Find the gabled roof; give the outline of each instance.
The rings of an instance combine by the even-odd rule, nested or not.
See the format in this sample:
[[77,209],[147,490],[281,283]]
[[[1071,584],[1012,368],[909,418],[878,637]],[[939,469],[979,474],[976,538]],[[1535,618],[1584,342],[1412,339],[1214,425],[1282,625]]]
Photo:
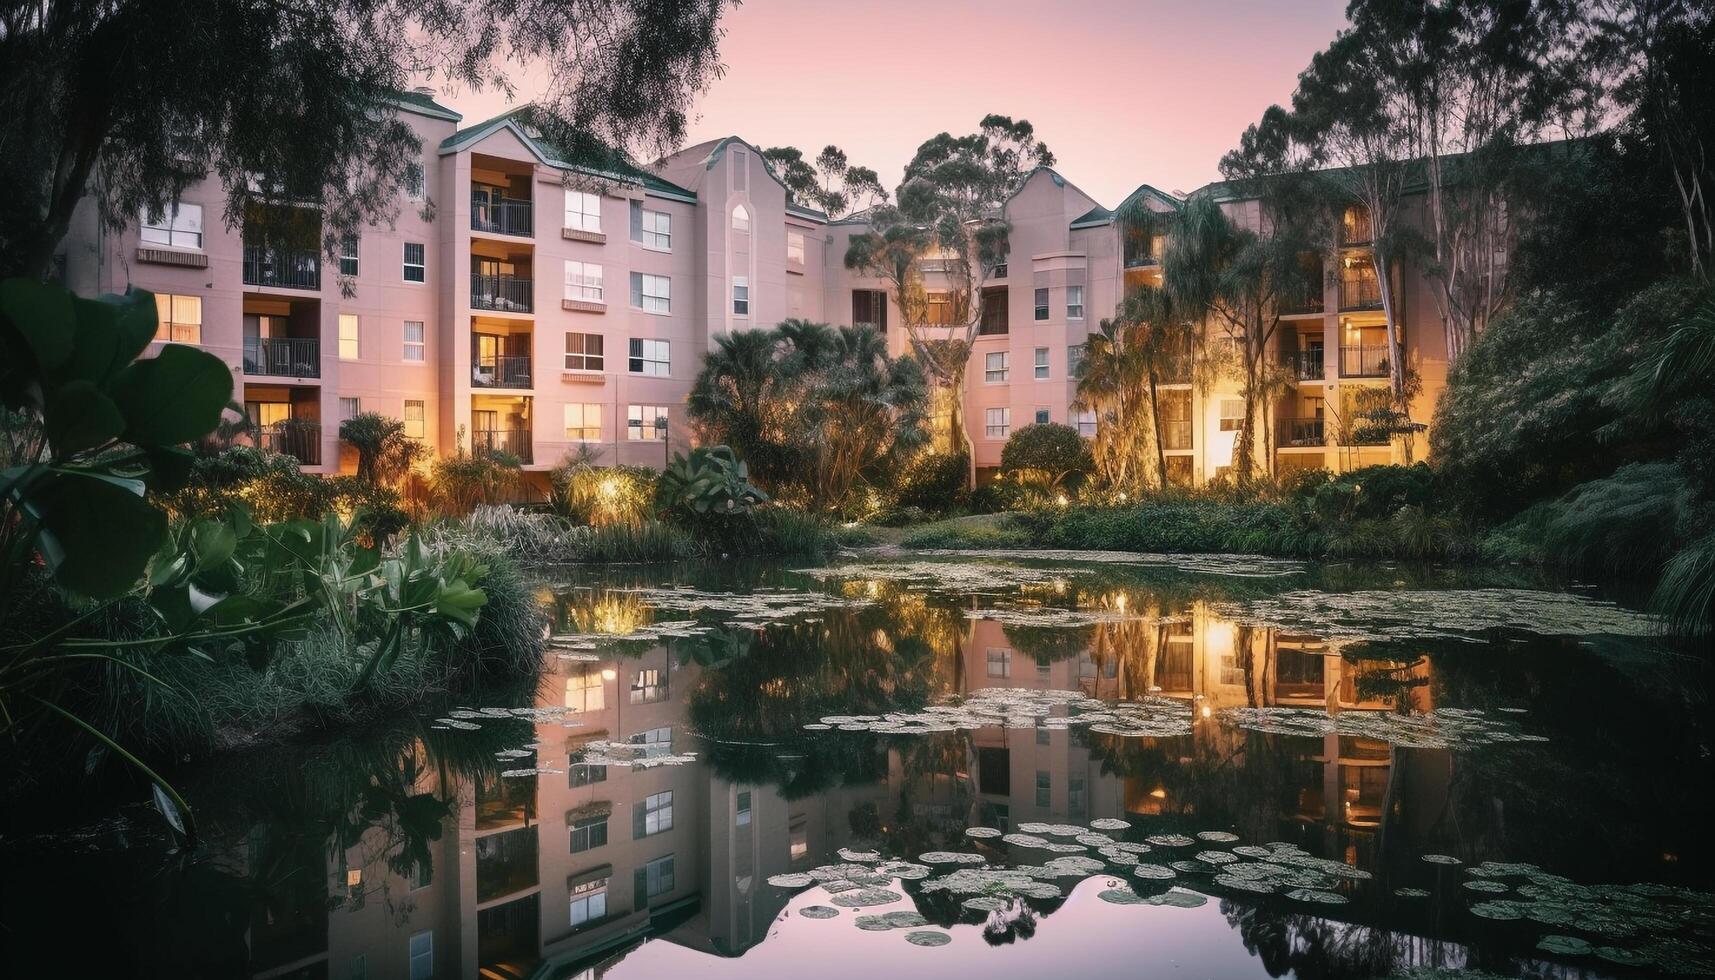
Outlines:
[[[790,191],[760,148],[737,136],[733,135],[696,144],[669,155],[656,162],[656,168],[682,167],[693,161],[701,166],[701,173],[706,173],[714,168],[731,145],[735,143],[750,150],[762,164],[766,173],[784,192],[786,201],[785,210],[790,214],[824,223],[830,222],[829,215],[823,211],[795,202]],[[700,186],[700,174],[699,179],[690,182]]]
[[437,102],[430,92],[413,90],[414,91],[394,91],[386,97],[388,102],[400,109],[433,118],[454,122],[462,121],[462,115],[454,110]]
[[569,155],[543,137],[531,120],[535,107],[526,105],[457,131],[440,142],[439,153],[445,155],[456,153],[502,130],[512,132],[544,165],[591,176],[640,185],[651,195],[694,203],[696,194],[633,164],[620,151],[603,146],[599,157],[575,163],[564,159]]
[[1070,226],[1073,229],[1096,227],[1110,224],[1136,202],[1143,199],[1155,199],[1175,210],[1184,204],[1180,198],[1147,184],[1141,184],[1114,209],[1098,207],[1074,219]]

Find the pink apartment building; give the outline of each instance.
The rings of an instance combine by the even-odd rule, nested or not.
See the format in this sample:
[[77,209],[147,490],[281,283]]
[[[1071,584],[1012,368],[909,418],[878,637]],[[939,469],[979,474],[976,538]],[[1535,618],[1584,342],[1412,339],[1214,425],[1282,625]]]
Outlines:
[[[310,472],[335,473],[354,464],[340,454],[338,422],[364,410],[396,416],[438,453],[504,449],[540,475],[583,446],[607,462],[658,466],[693,439],[683,401],[715,335],[796,318],[881,327],[895,353],[909,347],[898,309],[879,281],[844,268],[846,244],[863,227],[861,215],[837,221],[793,202],[757,149],[736,136],[692,146],[645,168],[605,171],[568,164],[533,130],[523,109],[461,129],[459,115],[418,91],[395,102],[425,147],[394,225],[372,227],[342,246],[337,265],[312,245],[295,249],[252,240],[219,220],[227,204],[216,180],[193,184],[170,215],[146,215],[118,234],[103,234],[88,206],[66,241],[67,284],[85,295],[143,287],[159,297],[161,342],[198,344],[228,360],[262,444],[297,457]],[[1038,420],[1067,423],[1093,436],[1095,417],[1073,411],[1073,371],[1082,343],[1133,284],[1158,280],[1160,244],[1129,237],[1115,215],[1050,168],[1031,175],[1008,204],[1010,256],[989,280],[983,324],[972,355],[965,405],[980,471],[993,472],[1009,433]],[[1375,282],[1363,258],[1363,220],[1353,220],[1325,267],[1337,271],[1282,331],[1278,355],[1295,379],[1294,392],[1275,407],[1277,464],[1343,468],[1392,459],[1390,447],[1341,445],[1338,424],[1357,388],[1387,383]],[[1169,387],[1166,440],[1173,475],[1199,484],[1230,464],[1238,401],[1231,389],[1194,390],[1188,379]],[[1425,385],[1415,417],[1426,418],[1446,373],[1439,331],[1420,330],[1435,314],[1414,276],[1400,283],[1409,351]],[[1132,195],[1155,209],[1177,208],[1180,198],[1144,185]],[[1222,204],[1243,220],[1257,221],[1257,203],[1233,197]],[[319,243],[319,216],[307,206],[300,217]]]

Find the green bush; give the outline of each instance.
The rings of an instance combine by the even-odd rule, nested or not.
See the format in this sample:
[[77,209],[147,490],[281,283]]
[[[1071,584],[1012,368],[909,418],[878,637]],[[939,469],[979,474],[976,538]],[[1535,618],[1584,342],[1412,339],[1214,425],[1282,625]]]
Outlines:
[[1038,423],[1025,426],[1012,433],[1002,449],[1000,471],[1002,475],[1019,484],[1052,490],[1064,487],[1075,489],[1094,469],[1094,462],[1088,442],[1073,427],[1055,423]]
[[892,503],[895,508],[915,508],[934,513],[943,513],[948,509],[963,503],[968,472],[968,457],[963,454],[927,452],[916,453],[901,469],[892,494]]
[[522,479],[521,465],[516,458],[494,453],[459,454],[437,458],[430,467],[429,490],[444,514],[466,514],[479,504],[498,504],[507,502],[515,496]]
[[577,523],[598,526],[617,524],[639,524],[649,518],[656,495],[658,472],[647,467],[633,466],[598,467],[568,460],[549,473],[554,503],[561,512]]
[[1030,536],[1012,515],[980,515],[975,517],[955,519],[925,526],[905,536],[901,543],[904,547],[940,549],[1014,549],[1030,547]]

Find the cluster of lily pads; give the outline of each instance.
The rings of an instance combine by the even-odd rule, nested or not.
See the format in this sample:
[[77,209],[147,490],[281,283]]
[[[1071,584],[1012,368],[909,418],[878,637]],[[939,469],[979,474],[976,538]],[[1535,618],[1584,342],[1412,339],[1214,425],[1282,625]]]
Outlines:
[[869,604],[870,600],[810,591],[765,588],[743,593],[708,591],[683,586],[651,588],[646,587],[623,590],[654,609],[689,613],[708,612],[724,614],[732,624],[761,626],[769,623],[832,610],[858,608]]
[[1452,590],[1368,590],[1340,593],[1303,590],[1241,600],[1224,600],[1211,603],[1215,615],[1246,625],[1287,629],[1339,641],[1446,639],[1476,639],[1491,629],[1515,629],[1543,635],[1607,635],[1640,637],[1652,635],[1655,626],[1647,615],[1611,603],[1565,593],[1500,588]]
[[667,620],[640,625],[625,634],[601,633],[559,633],[548,636],[548,647],[556,651],[556,658],[563,660],[592,662],[601,658],[593,652],[616,643],[658,643],[668,639],[689,638],[709,633],[714,628],[692,620]]
[[805,730],[918,735],[992,727],[1065,729],[1082,726],[1092,732],[1128,736],[1174,737],[1191,733],[1191,712],[1186,703],[1152,695],[1133,701],[1106,702],[1075,691],[1008,688],[990,688],[947,699],[918,711],[867,715],[832,715],[804,725]]
[[1186,572],[1237,577],[1280,577],[1304,572],[1306,565],[1298,561],[1254,555],[1230,554],[1167,554],[1056,549],[1026,550],[982,549],[965,550],[923,549],[915,553],[926,556],[976,557],[994,559],[1063,562],[1082,564],[1116,564],[1149,567],[1164,567]]
[[990,595],[1021,586],[1049,584],[1066,579],[1069,574],[1078,574],[1078,570],[1050,569],[1025,566],[963,561],[941,561],[919,560],[878,563],[849,563],[797,570],[799,574],[821,580],[845,581],[850,580],[888,581],[929,585],[949,592]]
[[1416,748],[1466,749],[1502,743],[1547,742],[1548,737],[1523,732],[1514,721],[1491,717],[1482,709],[1441,708],[1410,715],[1387,711],[1345,710],[1333,715],[1321,709],[1286,707],[1237,707],[1225,709],[1219,715],[1224,724],[1262,733],[1318,737],[1332,734],[1369,738],[1397,746]]
[[642,769],[683,765],[696,762],[697,752],[673,752],[663,750],[660,745],[643,744],[597,740],[588,742],[572,755],[569,761],[584,765]]

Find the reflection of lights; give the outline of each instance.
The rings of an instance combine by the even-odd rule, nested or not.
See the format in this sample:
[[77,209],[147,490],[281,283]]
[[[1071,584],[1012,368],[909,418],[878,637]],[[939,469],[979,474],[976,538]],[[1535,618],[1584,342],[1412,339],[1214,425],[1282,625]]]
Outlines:
[[1164,788],[1157,788],[1150,793],[1151,798],[1166,800],[1167,795]]
[[1201,707],[1200,711],[1201,717],[1206,719],[1212,717],[1212,708],[1206,704]]
[[609,477],[600,482],[598,486],[598,494],[604,502],[611,502],[619,495],[620,489],[619,483],[615,478]]
[[1062,507],[1066,507],[1069,503],[1068,495],[1062,494],[1057,495],[1056,500],[1057,504]]
[[617,679],[617,670],[610,668],[602,670],[601,675],[604,681],[613,681]]
[[363,870],[359,868],[354,868],[347,871],[346,880],[347,887],[355,888],[361,886]]

